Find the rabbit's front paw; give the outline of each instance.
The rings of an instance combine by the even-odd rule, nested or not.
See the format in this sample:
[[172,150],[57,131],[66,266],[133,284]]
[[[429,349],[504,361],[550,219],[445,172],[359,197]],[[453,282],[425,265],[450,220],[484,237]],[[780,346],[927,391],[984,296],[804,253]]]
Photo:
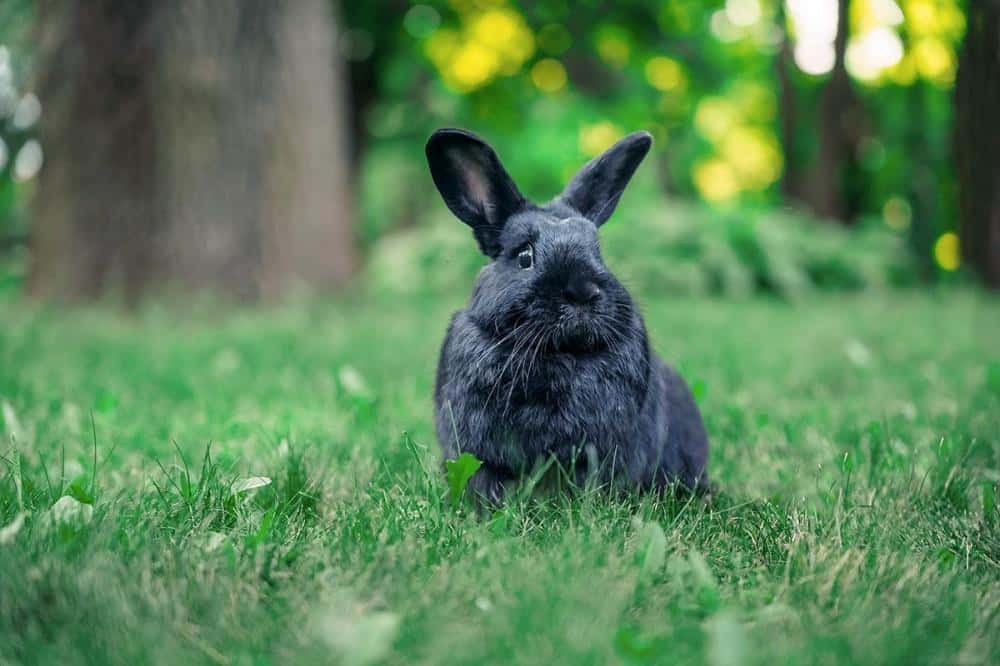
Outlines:
[[498,506],[502,503],[506,494],[507,484],[514,479],[506,470],[484,463],[469,481],[467,488],[469,493],[478,503],[489,506]]

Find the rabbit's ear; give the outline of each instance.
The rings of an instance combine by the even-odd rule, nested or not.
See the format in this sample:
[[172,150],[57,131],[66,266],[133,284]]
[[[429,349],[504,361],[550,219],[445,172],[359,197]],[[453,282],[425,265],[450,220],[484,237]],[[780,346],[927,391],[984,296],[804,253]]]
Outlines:
[[449,209],[460,219],[473,228],[474,234],[484,254],[495,258],[501,251],[499,236],[507,219],[526,206],[526,201],[502,165],[494,150],[484,141],[472,133],[457,129],[442,129],[436,131],[429,139],[425,150],[433,180]]
[[651,147],[652,137],[648,132],[640,131],[631,134],[623,138],[602,154],[586,164],[566,187],[559,199],[599,226],[611,216],[623,192],[635,171]]

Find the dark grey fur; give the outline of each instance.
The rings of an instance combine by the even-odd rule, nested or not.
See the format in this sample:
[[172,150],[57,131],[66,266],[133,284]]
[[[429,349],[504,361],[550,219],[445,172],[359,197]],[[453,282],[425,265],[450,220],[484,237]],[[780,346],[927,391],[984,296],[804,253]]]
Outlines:
[[603,264],[596,229],[609,218],[630,178],[652,145],[650,134],[641,131],[628,136],[582,168],[558,198],[540,207],[525,200],[489,145],[472,133],[448,128],[432,134],[425,149],[434,182],[452,213],[471,226],[482,251],[493,260],[480,271],[468,307],[454,315],[441,351],[435,390],[435,418],[438,437],[446,459],[468,450],[484,463],[468,486],[486,500],[500,501],[508,483],[550,455],[580,475],[593,475],[602,481],[623,480],[641,489],[661,489],[674,482],[694,491],[707,487],[708,442],[699,411],[684,380],[651,350],[643,320],[626,290]]

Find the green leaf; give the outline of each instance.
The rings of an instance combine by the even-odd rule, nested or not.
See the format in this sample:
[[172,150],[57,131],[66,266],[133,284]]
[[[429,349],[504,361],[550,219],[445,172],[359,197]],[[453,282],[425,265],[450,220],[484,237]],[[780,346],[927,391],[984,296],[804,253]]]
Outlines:
[[88,487],[89,480],[86,476],[82,475],[71,482],[66,490],[66,494],[72,497],[83,504],[89,505],[93,505],[95,501],[93,494]]
[[451,500],[453,504],[459,501],[463,494],[468,483],[471,478],[481,466],[481,461],[471,454],[464,451],[456,460],[446,460],[446,475],[450,490]]
[[505,508],[494,512],[489,523],[489,532],[495,536],[500,537],[508,535],[511,530],[512,520],[508,509]]

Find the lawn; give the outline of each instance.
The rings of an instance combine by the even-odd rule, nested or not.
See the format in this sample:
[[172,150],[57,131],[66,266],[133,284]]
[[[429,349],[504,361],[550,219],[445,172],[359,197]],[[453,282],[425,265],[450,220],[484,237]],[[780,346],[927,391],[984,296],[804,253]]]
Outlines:
[[307,302],[261,311],[155,306],[128,317],[107,310],[47,311],[4,300],[0,314],[0,664],[147,663],[715,663],[999,663],[1000,636],[1000,302],[969,290],[818,296],[805,301],[642,299],[654,345],[689,378],[702,407],[713,446],[710,471],[722,490],[712,501],[631,497],[592,488],[561,494],[522,493],[504,511],[482,516],[450,501],[432,431],[431,392],[438,344],[461,295],[404,302],[375,297],[331,304]]

